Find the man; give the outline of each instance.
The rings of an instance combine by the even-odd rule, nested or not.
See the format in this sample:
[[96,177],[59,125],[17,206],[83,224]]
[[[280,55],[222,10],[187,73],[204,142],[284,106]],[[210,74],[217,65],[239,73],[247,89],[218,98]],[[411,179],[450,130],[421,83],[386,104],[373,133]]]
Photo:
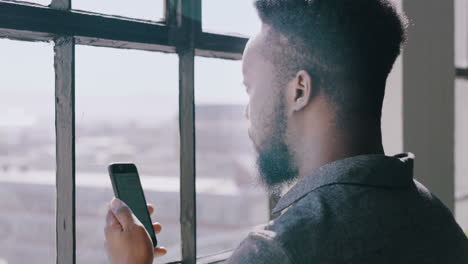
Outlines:
[[[413,179],[413,156],[410,152],[386,157],[382,146],[380,120],[386,80],[405,38],[405,21],[387,0],[256,0],[255,5],[262,21],[261,31],[249,40],[243,56],[243,76],[249,99],[246,115],[250,122],[249,135],[258,154],[257,163],[261,180],[270,191],[277,192],[284,186],[296,183],[279,201],[273,211],[277,216],[260,230],[252,231],[231,256],[228,263],[412,263],[468,263],[468,241],[448,209],[421,184]],[[112,263],[151,263],[153,256],[166,253],[164,248],[152,250],[149,237],[126,205],[115,199],[109,212],[106,229],[107,253]],[[154,228],[159,231],[161,227],[157,223]]]

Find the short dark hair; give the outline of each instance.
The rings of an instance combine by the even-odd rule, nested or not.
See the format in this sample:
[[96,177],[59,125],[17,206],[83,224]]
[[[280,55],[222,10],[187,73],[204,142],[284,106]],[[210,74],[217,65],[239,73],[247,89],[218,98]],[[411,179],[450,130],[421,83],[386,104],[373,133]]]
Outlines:
[[[305,70],[312,76],[313,85],[324,91],[337,110],[337,114],[340,120],[368,119],[380,120],[386,80],[400,51],[405,39],[406,18],[402,15],[398,14],[394,6],[387,0],[255,0],[254,4],[263,23],[269,25],[272,30],[274,36],[268,37],[269,46],[276,46],[273,53],[270,57],[274,59],[279,78],[290,80],[300,70]],[[281,43],[279,36],[286,37],[287,44]]]

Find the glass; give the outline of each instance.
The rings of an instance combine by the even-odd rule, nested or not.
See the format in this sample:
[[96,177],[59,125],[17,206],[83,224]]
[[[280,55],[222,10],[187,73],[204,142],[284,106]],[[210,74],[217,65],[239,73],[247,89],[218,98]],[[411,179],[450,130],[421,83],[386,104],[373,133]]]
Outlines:
[[[44,6],[48,6],[51,2],[51,0],[26,0],[26,2],[29,2],[39,4]],[[1,261],[0,264],[2,264]]]
[[55,204],[56,200],[55,183],[55,144],[53,47],[48,43],[39,43],[15,41],[4,39],[0,39],[0,53],[1,57],[0,68],[0,216],[0,263],[16,264],[33,263],[54,263],[56,258],[55,236]]
[[72,9],[82,10],[111,15],[116,15],[125,17],[149,20],[158,21],[164,18],[164,0],[139,0],[135,1],[125,0],[72,0]]
[[196,130],[197,208],[197,251],[200,256],[235,248],[247,234],[253,226],[267,222],[268,218],[268,200],[267,195],[255,179],[254,151],[248,135],[248,122],[244,116],[244,110],[248,101],[248,97],[242,85],[241,62],[201,58],[197,57],[195,71]]
[[456,80],[455,95],[455,173],[455,195],[456,199],[455,208],[455,213],[457,221],[462,227],[464,230],[468,231],[468,163],[466,162],[468,159],[468,101],[468,80],[460,79]]
[[163,226],[163,230],[157,237],[160,245],[168,248],[168,253],[165,257],[157,259],[157,263],[180,260],[179,185],[178,81],[178,60],[176,55],[151,52],[83,46],[77,45],[76,50],[76,148],[77,174],[76,178],[77,206],[77,263],[95,264],[100,263],[107,263],[104,251],[104,235],[103,231],[108,203],[114,195],[107,169],[108,164],[114,162],[132,162],[137,165],[147,202],[155,205],[155,212],[152,218],[152,222],[159,221]]
[[235,1],[229,0],[202,0],[202,13],[203,31],[227,34],[242,34],[247,36],[251,36],[259,30],[261,24],[252,1],[248,0]]

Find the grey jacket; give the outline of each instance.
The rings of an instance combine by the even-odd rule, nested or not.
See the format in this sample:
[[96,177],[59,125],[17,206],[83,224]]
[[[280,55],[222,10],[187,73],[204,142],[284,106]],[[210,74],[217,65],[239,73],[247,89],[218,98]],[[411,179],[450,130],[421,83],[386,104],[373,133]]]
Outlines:
[[271,264],[284,263],[336,264],[340,263],[413,264],[425,263],[468,264],[468,240],[448,209],[420,183],[413,179],[413,153],[403,153],[395,156],[376,155],[362,155],[339,160],[318,168],[310,176],[300,179],[279,201],[273,211],[279,215],[260,230],[252,231],[235,251],[227,262],[231,264],[267,263]]

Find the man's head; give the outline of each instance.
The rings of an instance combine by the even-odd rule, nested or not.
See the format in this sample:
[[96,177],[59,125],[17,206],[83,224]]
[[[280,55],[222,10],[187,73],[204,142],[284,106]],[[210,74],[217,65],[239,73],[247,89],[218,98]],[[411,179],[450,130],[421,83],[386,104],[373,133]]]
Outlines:
[[331,116],[335,124],[344,132],[349,128],[361,124],[379,126],[386,79],[398,55],[405,38],[405,27],[404,18],[397,14],[394,7],[386,0],[254,0],[255,6],[262,22],[262,27],[259,33],[250,39],[244,52],[243,65],[244,82],[250,98],[246,114],[250,121],[249,134],[258,153],[257,163],[264,183],[272,189],[297,177],[296,151],[293,149],[291,141],[300,141],[304,136],[301,132],[305,126],[309,127],[318,122],[310,118],[324,115]]

